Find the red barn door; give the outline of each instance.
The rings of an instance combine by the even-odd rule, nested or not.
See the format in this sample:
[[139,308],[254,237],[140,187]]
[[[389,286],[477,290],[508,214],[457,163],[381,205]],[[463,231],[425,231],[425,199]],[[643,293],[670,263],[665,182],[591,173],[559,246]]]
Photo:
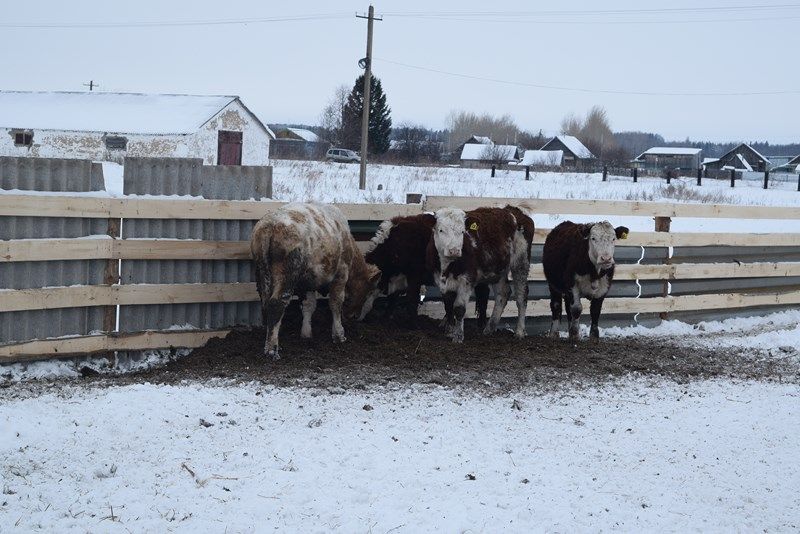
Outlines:
[[224,131],[218,131],[218,165],[241,165],[242,157],[242,132]]

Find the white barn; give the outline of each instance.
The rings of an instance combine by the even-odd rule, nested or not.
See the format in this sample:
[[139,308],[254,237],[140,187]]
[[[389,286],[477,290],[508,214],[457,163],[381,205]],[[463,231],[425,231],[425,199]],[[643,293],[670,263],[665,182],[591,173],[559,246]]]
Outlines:
[[201,158],[206,165],[267,165],[269,161],[269,145],[275,134],[235,96],[211,96],[94,92],[32,92],[0,91],[0,156],[11,156],[85,159],[122,163],[124,156]]

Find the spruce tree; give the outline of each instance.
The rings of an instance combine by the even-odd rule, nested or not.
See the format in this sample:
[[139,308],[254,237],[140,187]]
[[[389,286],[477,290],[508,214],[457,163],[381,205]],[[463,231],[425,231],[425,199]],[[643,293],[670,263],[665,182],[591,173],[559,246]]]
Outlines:
[[[368,132],[368,151],[373,154],[382,154],[389,150],[390,143],[390,136],[392,124],[391,119],[391,109],[387,106],[386,99],[380,80],[372,75],[370,86],[370,112]],[[360,75],[357,79],[344,107],[342,120],[343,134],[343,145],[347,148],[359,151],[361,142],[361,124],[364,96],[364,76]]]

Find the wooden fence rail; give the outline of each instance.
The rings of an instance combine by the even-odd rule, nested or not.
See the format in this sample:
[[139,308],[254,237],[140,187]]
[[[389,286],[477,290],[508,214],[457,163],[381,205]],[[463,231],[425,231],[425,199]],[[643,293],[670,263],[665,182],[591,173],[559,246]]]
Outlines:
[[[350,221],[380,221],[399,215],[412,215],[448,206],[470,209],[478,206],[520,204],[539,214],[578,214],[656,217],[658,229],[668,229],[669,217],[706,217],[768,219],[800,219],[800,208],[615,201],[592,201],[450,197],[433,196],[418,204],[339,204]],[[112,198],[62,195],[0,195],[0,216],[77,218],[214,220],[255,220],[284,203],[271,201],[238,201],[167,199],[134,197]],[[258,300],[254,283],[160,284],[137,283],[0,290],[0,313],[85,307],[168,304],[250,302]],[[0,263],[75,260],[135,260],[246,260],[250,258],[249,242],[166,239],[118,239],[106,235],[69,239],[21,239],[0,241]],[[0,345],[0,362],[45,356],[178,347],[196,347],[227,332],[227,328],[208,331],[169,331],[123,334],[114,333],[30,341]],[[738,293],[607,299],[604,310],[609,313],[653,313],[800,304],[800,287],[779,293],[766,291]],[[620,280],[683,280],[800,277],[800,261],[740,263],[671,263],[651,265],[617,265],[616,278]],[[800,233],[672,233],[667,231],[633,232],[622,245],[648,247],[694,247],[717,246],[800,247]],[[528,309],[531,316],[549,315],[546,300],[532,300]],[[440,302],[426,302],[422,312],[435,316],[444,313]],[[536,283],[544,280],[541,265],[533,264],[528,279]],[[543,243],[549,229],[537,229],[534,243]],[[504,315],[516,315],[515,306],[510,305]]]

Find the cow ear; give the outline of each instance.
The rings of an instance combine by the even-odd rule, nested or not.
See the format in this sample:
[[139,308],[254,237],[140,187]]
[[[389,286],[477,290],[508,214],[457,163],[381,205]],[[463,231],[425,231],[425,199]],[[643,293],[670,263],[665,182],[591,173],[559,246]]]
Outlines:
[[615,228],[615,232],[617,239],[627,239],[629,233],[629,229],[624,226],[620,226]]
[[589,239],[591,230],[593,226],[593,224],[583,224],[580,228],[581,235],[584,240],[588,240]]
[[372,287],[376,287],[379,281],[381,276],[381,270],[374,266],[369,266],[371,267],[368,274],[369,278],[369,282]]
[[475,218],[471,217],[466,217],[465,220],[465,226],[466,230],[473,232],[477,232],[479,227],[478,222]]

